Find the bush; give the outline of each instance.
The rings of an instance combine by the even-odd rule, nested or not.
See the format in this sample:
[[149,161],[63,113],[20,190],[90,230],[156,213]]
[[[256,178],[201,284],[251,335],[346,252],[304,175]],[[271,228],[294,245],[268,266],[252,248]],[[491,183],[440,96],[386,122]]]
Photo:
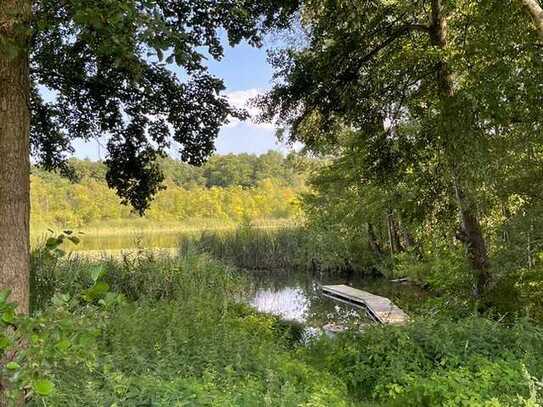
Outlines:
[[[234,406],[252,405],[311,406],[347,405],[345,386],[328,373],[319,371],[299,358],[288,340],[293,333],[274,317],[257,313],[248,307],[233,301],[241,295],[242,281],[227,268],[204,256],[189,256],[170,259],[142,255],[136,257],[97,263],[76,258],[67,258],[48,265],[46,278],[36,278],[35,293],[43,286],[65,293],[42,301],[43,311],[37,310],[29,325],[28,335],[38,331],[34,323],[39,323],[39,338],[48,338],[51,350],[44,355],[37,346],[26,353],[24,366],[48,366],[44,371],[50,391],[47,395],[33,394],[31,404],[60,406],[131,405],[151,405],[162,406],[185,405]],[[98,271],[108,289],[124,295],[129,300],[109,306],[104,300],[75,306],[71,298],[83,298],[79,293],[89,293]],[[82,354],[77,332],[90,331],[96,333],[87,348],[88,354]],[[77,325],[77,330],[66,330],[62,337],[54,340],[59,324],[70,327]],[[62,358],[53,351],[60,340],[64,341]],[[69,314],[66,303],[74,305]]]
[[482,318],[473,317],[461,321],[439,320],[419,320],[406,327],[376,327],[368,329],[363,335],[344,335],[333,341],[323,340],[317,342],[307,350],[307,356],[313,364],[339,377],[348,387],[349,391],[359,400],[374,400],[400,406],[475,405],[519,405],[519,397],[528,400],[533,399],[531,377],[543,378],[543,330],[524,321],[508,326]]
[[41,295],[34,316],[16,323],[18,335],[22,335],[32,345],[18,354],[17,365],[0,373],[18,385],[32,390],[32,404],[61,406],[112,405],[292,406],[392,405],[396,406],[536,406],[541,400],[540,380],[543,376],[543,329],[523,319],[507,324],[480,317],[450,319],[436,318],[418,319],[406,326],[371,326],[361,333],[349,332],[332,339],[324,337],[314,341],[307,347],[293,346],[299,327],[289,326],[268,315],[260,314],[238,301],[243,293],[244,281],[230,269],[206,256],[189,254],[175,258],[157,258],[147,253],[99,263],[72,257],[48,262],[34,260],[33,292]]

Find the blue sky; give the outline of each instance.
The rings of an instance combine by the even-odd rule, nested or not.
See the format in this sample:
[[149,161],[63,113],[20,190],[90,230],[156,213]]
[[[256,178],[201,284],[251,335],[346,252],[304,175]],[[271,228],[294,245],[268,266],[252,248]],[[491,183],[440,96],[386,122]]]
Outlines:
[[[210,60],[208,64],[210,72],[216,76],[223,79],[226,87],[226,95],[236,107],[243,107],[249,98],[255,96],[259,93],[271,87],[272,67],[267,63],[266,46],[257,49],[243,43],[234,48],[226,47],[224,58],[220,61]],[[217,154],[239,153],[243,152],[259,154],[271,149],[285,151],[286,147],[277,143],[273,126],[266,124],[258,124],[251,120],[244,122],[236,121],[222,128],[216,143]],[[87,142],[77,141],[74,145],[76,150],[75,155],[80,158],[89,158],[94,160],[104,158],[104,149],[95,141]],[[254,110],[249,112],[255,114]],[[269,40],[265,42],[269,44]]]

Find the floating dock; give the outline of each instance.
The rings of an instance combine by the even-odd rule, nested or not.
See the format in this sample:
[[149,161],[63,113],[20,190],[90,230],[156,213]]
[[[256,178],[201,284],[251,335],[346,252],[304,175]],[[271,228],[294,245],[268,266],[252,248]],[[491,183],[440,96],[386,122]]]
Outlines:
[[329,298],[358,307],[364,307],[370,316],[377,322],[384,324],[396,324],[401,325],[407,323],[409,319],[408,315],[402,310],[394,304],[387,298],[375,295],[368,292],[345,285],[325,285],[321,287],[323,295]]

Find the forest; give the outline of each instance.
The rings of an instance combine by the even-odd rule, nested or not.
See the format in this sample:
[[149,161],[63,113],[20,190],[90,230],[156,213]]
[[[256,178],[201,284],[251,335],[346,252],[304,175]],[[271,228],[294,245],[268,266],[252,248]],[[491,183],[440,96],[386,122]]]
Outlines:
[[226,225],[238,223],[245,220],[288,220],[299,216],[300,211],[297,194],[305,189],[305,175],[316,162],[292,154],[286,157],[277,152],[272,151],[258,156],[248,154],[213,156],[203,167],[196,167],[166,157],[161,162],[165,180],[162,188],[143,217],[129,207],[122,204],[118,196],[108,188],[106,181],[106,167],[103,163],[76,159],[69,161],[74,175],[74,180],[33,167],[31,179],[31,221],[33,234],[38,236],[50,229],[68,229],[86,232],[90,228],[94,233],[107,232],[115,228],[133,229],[131,222],[143,226],[168,228],[190,222],[213,220]]
[[[225,406],[534,407],[543,405],[543,4],[538,0],[258,0],[188,0],[183,2],[144,0],[3,0],[0,9],[0,406]],[[256,139],[269,130],[290,152],[246,153],[243,130]],[[79,141],[103,143],[104,160],[77,159]],[[231,84],[261,75],[268,79],[243,92]],[[237,154],[221,154],[221,142],[234,131]],[[242,107],[232,95],[254,95]]]

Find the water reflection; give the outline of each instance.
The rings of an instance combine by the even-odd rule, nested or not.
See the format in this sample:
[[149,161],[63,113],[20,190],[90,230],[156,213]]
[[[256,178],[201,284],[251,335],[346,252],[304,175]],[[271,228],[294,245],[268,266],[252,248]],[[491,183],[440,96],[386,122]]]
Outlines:
[[307,273],[277,272],[247,272],[251,283],[250,302],[257,310],[277,315],[284,319],[295,321],[314,327],[321,327],[327,324],[337,324],[348,327],[360,327],[372,322],[365,309],[338,302],[322,296],[319,286],[327,284],[347,284],[389,298],[408,313],[421,303],[421,299],[427,295],[422,289],[412,285],[395,284],[383,279],[371,279],[360,276],[351,276],[348,282],[341,275],[331,276],[320,276]]
[[340,323],[346,325],[369,322],[365,310],[337,302],[322,296],[320,290],[320,284],[341,284],[345,282],[338,278],[329,278],[325,282],[313,275],[306,273],[266,272],[248,273],[252,284],[250,304],[260,311],[275,314],[284,319],[295,321],[312,326],[321,327],[328,323]]
[[267,289],[261,289],[257,291],[251,301],[251,305],[261,312],[271,313],[279,316],[284,319],[300,322],[306,322],[306,316],[309,306],[309,302],[307,297],[302,289],[298,287],[287,287],[279,290]]

